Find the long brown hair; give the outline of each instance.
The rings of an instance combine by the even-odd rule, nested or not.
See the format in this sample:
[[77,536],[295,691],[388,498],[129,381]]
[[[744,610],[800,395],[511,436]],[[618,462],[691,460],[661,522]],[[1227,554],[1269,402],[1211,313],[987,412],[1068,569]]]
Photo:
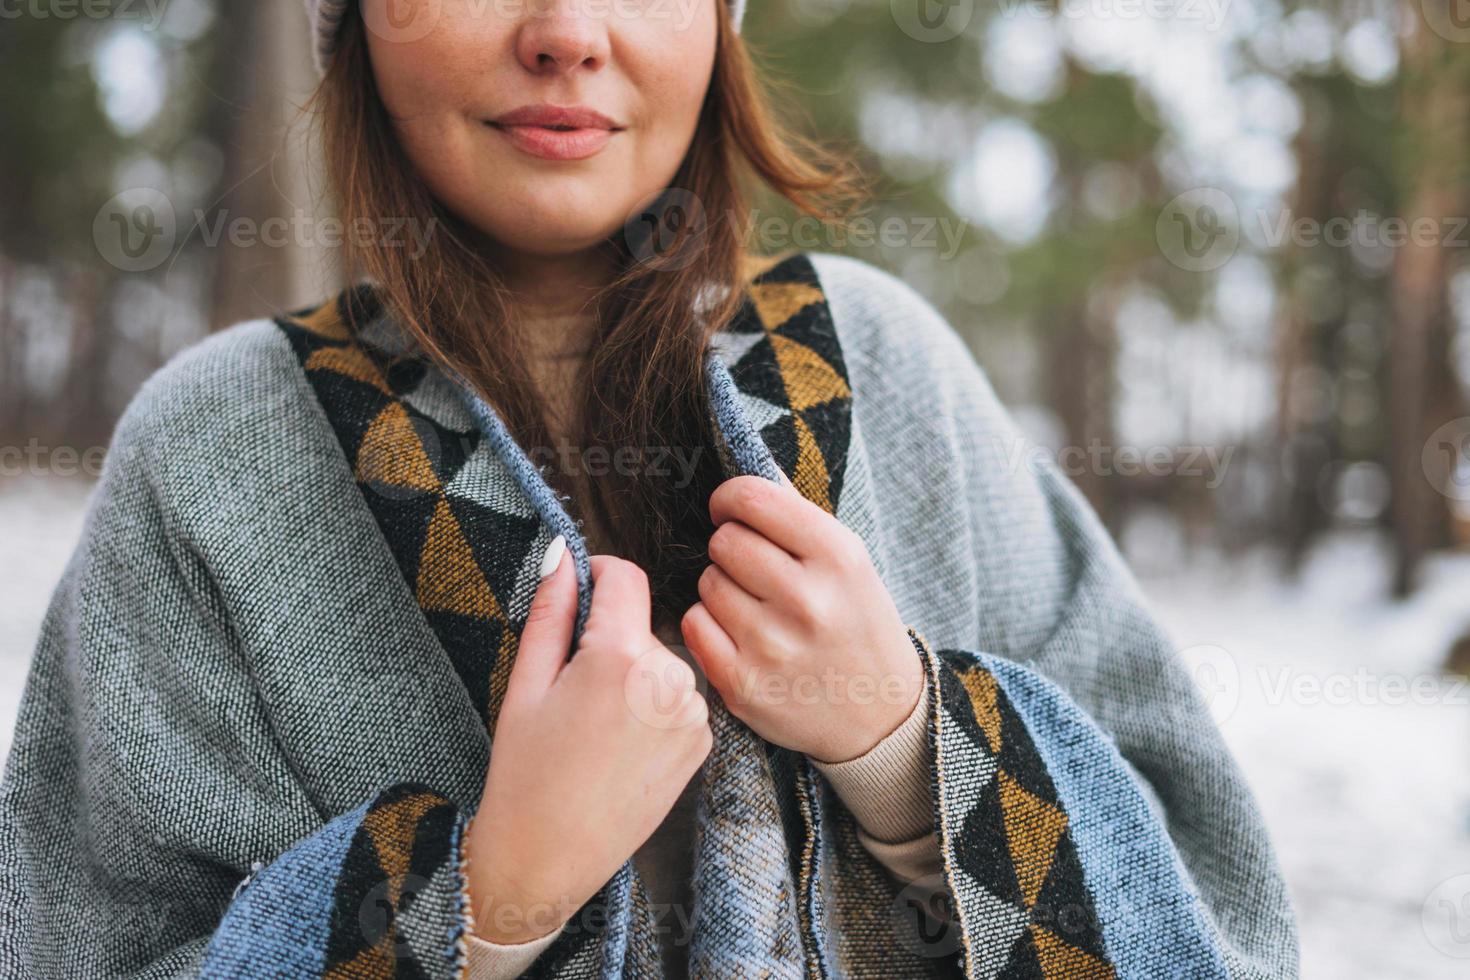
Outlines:
[[[697,463],[688,485],[655,466],[617,467],[585,485],[552,467],[546,482],[570,501],[573,516],[590,507],[613,540],[613,550],[648,571],[657,617],[678,615],[697,599],[695,579],[705,563],[710,524],[706,502],[722,476],[713,443],[702,365],[709,338],[740,310],[747,271],[748,195],[740,181],[753,176],[805,214],[840,226],[866,194],[865,181],[849,159],[795,133],[778,121],[724,0],[716,0],[720,9],[714,71],[693,141],[665,197],[601,245],[618,274],[595,296],[596,336],[579,385],[581,403],[574,407],[572,445],[613,454],[618,446],[643,452],[678,451]],[[484,238],[434,200],[407,162],[375,85],[362,18],[356,11],[343,18],[338,51],[307,107],[319,104],[323,164],[343,225],[393,216],[435,229],[421,255],[383,243],[377,236],[345,236],[342,270],[350,283],[366,277],[374,283],[384,308],[425,357],[462,375],[497,411],[522,447],[551,447],[545,408],[527,368],[526,348],[503,277],[477,245]],[[703,221],[689,221],[689,201],[702,209]]]

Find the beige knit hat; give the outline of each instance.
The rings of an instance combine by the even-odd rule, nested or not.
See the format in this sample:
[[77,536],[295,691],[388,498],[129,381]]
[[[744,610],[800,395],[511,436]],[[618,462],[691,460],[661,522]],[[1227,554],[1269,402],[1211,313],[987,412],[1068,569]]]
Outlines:
[[[313,26],[314,37],[313,54],[318,71],[324,72],[334,53],[339,29],[343,19],[356,5],[357,0],[306,0],[306,7]],[[433,13],[437,12],[439,0],[427,0],[428,11],[420,14],[421,0],[411,0],[407,22],[372,26],[378,33],[393,32],[406,40],[426,33],[432,27]],[[733,26],[739,32],[747,0],[726,0],[730,4]]]

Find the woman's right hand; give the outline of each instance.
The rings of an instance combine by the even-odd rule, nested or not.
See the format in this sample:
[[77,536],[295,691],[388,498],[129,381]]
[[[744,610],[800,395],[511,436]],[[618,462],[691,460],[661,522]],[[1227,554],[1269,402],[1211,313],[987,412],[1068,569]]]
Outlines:
[[613,556],[592,555],[593,601],[575,657],[568,660],[577,602],[575,570],[564,554],[550,575],[542,578],[528,615],[495,730],[483,798],[466,834],[466,873],[478,936],[503,945],[525,942],[552,932],[570,918],[654,832],[711,749],[708,709],[691,668],[657,639],[651,629],[651,604],[647,574],[635,564]]

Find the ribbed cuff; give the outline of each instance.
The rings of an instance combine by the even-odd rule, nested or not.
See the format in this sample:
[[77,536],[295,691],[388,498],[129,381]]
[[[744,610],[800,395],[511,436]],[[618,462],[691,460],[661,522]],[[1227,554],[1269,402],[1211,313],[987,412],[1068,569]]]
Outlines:
[[465,907],[470,927],[465,937],[467,944],[467,960],[464,980],[514,980],[526,972],[543,951],[552,944],[564,930],[567,923],[563,922],[553,931],[543,936],[518,944],[501,944],[484,939],[477,934],[475,913],[466,888]]
[[811,762],[828,781],[869,837],[880,843],[895,844],[905,843],[930,834],[933,828],[933,806],[930,782],[931,768],[927,724],[932,700],[926,671],[923,692],[911,713],[897,728],[866,753],[853,759],[835,763]]
[[499,944],[484,939],[472,932],[467,936],[468,948],[466,980],[513,980],[523,974],[544,950],[552,944],[565,928],[564,923],[547,935],[520,944]]

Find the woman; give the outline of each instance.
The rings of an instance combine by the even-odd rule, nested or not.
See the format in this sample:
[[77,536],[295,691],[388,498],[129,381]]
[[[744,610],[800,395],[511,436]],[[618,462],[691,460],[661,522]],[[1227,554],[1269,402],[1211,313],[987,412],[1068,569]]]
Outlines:
[[855,187],[842,168],[774,127],[738,40],[740,6],[705,0],[679,10],[314,0],[328,173],[350,227],[432,227],[426,253],[408,255],[399,235],[351,236],[356,285],[313,309],[237,325],[181,353],[149,380],[121,418],[82,538],[48,611],[0,796],[4,913],[0,962],[6,976],[603,977],[1295,977],[1298,963],[1291,908],[1251,794],[1099,523],[1054,466],[1030,461],[970,354],[933,307],[898,279],[856,260],[814,251],[747,257],[738,173],[751,173],[813,215]]

